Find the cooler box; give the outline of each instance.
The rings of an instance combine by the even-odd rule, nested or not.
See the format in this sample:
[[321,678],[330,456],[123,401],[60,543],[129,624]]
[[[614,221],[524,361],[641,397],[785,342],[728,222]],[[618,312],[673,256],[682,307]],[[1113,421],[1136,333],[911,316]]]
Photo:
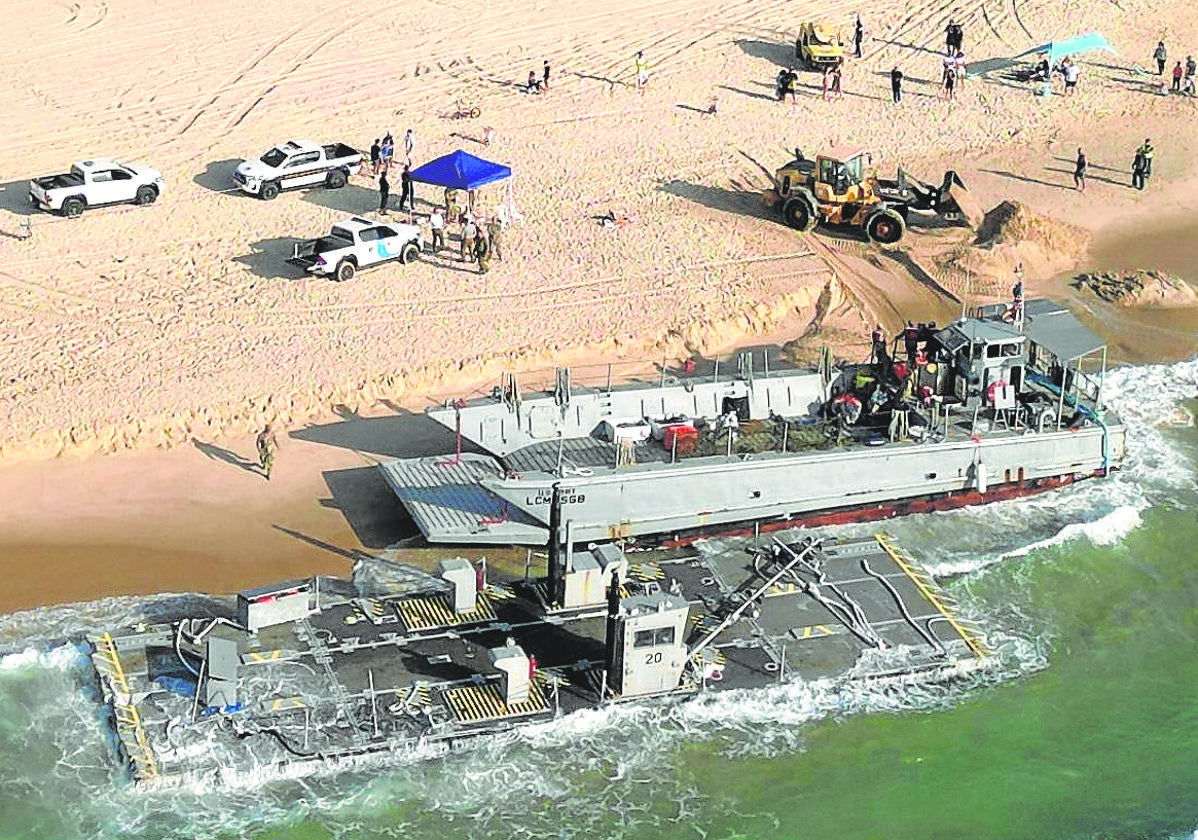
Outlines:
[[676,455],[681,456],[693,454],[697,449],[699,438],[699,433],[697,429],[687,426],[677,428],[670,437],[668,446]]
[[666,449],[669,450],[673,449],[675,441],[681,433],[684,437],[687,432],[698,434],[695,429],[690,423],[678,423],[665,426],[663,433],[663,442]]

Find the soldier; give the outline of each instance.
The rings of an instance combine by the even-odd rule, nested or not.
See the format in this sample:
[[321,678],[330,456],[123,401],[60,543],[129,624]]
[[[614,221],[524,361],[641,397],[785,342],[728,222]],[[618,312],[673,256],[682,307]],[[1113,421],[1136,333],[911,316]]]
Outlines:
[[461,262],[468,262],[473,260],[474,252],[474,242],[478,229],[472,218],[468,214],[463,217],[460,248]]
[[264,476],[269,482],[277,448],[277,442],[272,427],[268,424],[257,437],[256,444],[260,469]]
[[489,271],[490,263],[490,247],[486,236],[485,238],[481,229],[476,229],[473,245],[474,255],[479,267],[479,274],[485,274]]
[[502,260],[502,224],[496,215],[489,220],[486,227],[489,251],[497,260]]

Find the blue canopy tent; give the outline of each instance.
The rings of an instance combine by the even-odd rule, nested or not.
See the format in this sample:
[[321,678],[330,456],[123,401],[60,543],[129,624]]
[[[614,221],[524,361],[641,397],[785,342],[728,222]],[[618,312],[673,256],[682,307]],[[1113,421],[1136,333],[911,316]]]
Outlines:
[[461,190],[473,190],[488,184],[511,177],[511,167],[491,162],[459,150],[429,162],[412,171],[411,176],[414,181]]
[[1017,59],[1046,53],[1051,66],[1055,66],[1063,57],[1096,50],[1104,50],[1116,55],[1115,50],[1106,38],[1099,33],[1093,32],[1088,34],[1082,35],[1067,39],[1054,41],[1025,51],[1014,57]]

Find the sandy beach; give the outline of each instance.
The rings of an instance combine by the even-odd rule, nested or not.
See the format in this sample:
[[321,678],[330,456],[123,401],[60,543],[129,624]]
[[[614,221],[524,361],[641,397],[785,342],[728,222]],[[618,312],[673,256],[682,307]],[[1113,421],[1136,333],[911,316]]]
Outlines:
[[[797,105],[773,100],[773,76],[791,61],[799,23],[825,17],[850,32],[852,15],[827,2],[706,4],[694,0],[529,7],[515,3],[289,4],[283,20],[219,0],[185,20],[145,0],[17,1],[0,69],[9,81],[0,193],[0,561],[6,569],[0,612],[109,594],[195,589],[226,591],[282,577],[347,572],[357,551],[376,552],[410,532],[372,463],[445,441],[408,438],[407,415],[448,396],[488,389],[501,372],[619,359],[674,360],[793,339],[859,354],[873,322],[895,329],[907,318],[947,320],[966,306],[1006,296],[1019,263],[1032,292],[1066,297],[1126,361],[1162,361],[1196,354],[1194,309],[1123,310],[1067,285],[1077,268],[1157,268],[1196,280],[1187,232],[1198,202],[1194,98],[1154,93],[1159,78],[1142,70],[1162,37],[1177,60],[1198,47],[1198,23],[1176,3],[879,3],[861,11],[867,31],[863,57],[847,62],[844,99],[823,102],[816,73],[801,73]],[[409,266],[390,265],[341,284],[302,276],[284,262],[293,244],[352,214],[376,215],[375,181],[364,173],[343,190],[294,192],[267,203],[231,190],[235,163],[294,136],[367,148],[375,137],[411,128],[417,133],[416,164],[459,148],[512,166],[511,194],[521,217],[505,234],[504,255],[485,277],[447,252]],[[912,227],[898,257],[841,233],[796,234],[762,203],[761,192],[797,145],[809,154],[840,144],[868,149],[882,175],[900,166],[930,182],[954,168],[984,209],[1015,200],[1038,220],[1026,239],[979,248],[962,228]],[[939,98],[939,55],[948,19],[963,21],[970,62],[1017,54],[1049,40],[1100,30],[1119,53],[1086,53],[1076,96],[1041,96],[1000,74],[968,80],[951,103]],[[94,209],[71,221],[28,206],[27,180],[101,154],[162,169],[168,188],[154,206]],[[252,470],[253,435],[269,421],[287,430],[271,481]],[[1158,148],[1154,174],[1143,192],[1130,189],[1131,153],[1148,136]],[[531,97],[518,85],[547,59],[553,70],[549,92]],[[1073,191],[1072,160],[1081,146],[1091,162],[1088,191]],[[652,74],[643,94],[633,87],[635,51],[644,50]],[[903,105],[890,103],[889,70],[897,65],[907,76]],[[441,191],[417,185],[417,221],[424,219]],[[450,119],[459,98],[479,106],[479,119]],[[610,229],[595,219],[610,210],[631,221]],[[498,187],[480,196],[491,209],[507,197]]]

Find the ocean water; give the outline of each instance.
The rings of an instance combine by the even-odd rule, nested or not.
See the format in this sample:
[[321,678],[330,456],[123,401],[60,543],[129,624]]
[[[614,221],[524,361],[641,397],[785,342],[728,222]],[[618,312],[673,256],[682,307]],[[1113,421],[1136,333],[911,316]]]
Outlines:
[[205,606],[201,596],[118,599],[0,616],[0,840],[99,838],[401,838],[445,840],[495,838],[839,838],[1058,838],[1192,838],[1198,836],[1198,436],[1192,422],[1198,380],[1198,362],[1122,368],[1112,373],[1110,398],[1131,425],[1127,467],[1112,478],[1033,499],[885,523],[987,627],[1009,678],[953,688],[843,693],[821,686],[788,686],[661,709],[634,707],[589,713],[459,751],[341,767],[296,779],[250,769],[234,778],[200,779],[170,790],[137,791],[114,765],[83,653],[62,638],[127,617]]

